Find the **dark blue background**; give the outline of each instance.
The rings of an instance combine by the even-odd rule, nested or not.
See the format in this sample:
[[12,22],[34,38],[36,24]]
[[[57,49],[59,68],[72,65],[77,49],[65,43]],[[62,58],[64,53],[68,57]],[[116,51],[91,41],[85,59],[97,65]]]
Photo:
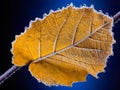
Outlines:
[[[0,27],[0,74],[1,74],[5,71],[12,66],[11,61],[11,59],[12,55],[10,51],[11,47],[11,42],[15,39],[15,35],[18,34],[19,34],[24,31],[24,27],[29,25],[30,20],[34,20],[37,17],[42,18],[44,13],[46,13],[48,14],[51,9],[56,10],[59,8],[63,8],[61,7],[66,6],[72,2],[75,6],[79,6],[85,4],[89,7],[92,3],[94,5],[95,9],[100,10],[101,10],[105,13],[107,12],[111,16],[112,16],[117,13],[120,9],[120,0],[17,0],[7,0],[3,2],[1,0],[0,4],[2,4],[0,6],[2,6],[0,12],[1,17],[0,22],[1,22]],[[100,73],[99,75],[99,79],[97,79],[93,77],[90,75],[88,75],[87,80],[87,82],[81,82],[73,84],[73,87],[63,87],[61,86],[57,87],[51,86],[53,87],[48,87],[42,84],[43,83],[38,83],[36,79],[32,77],[28,70],[28,67],[26,66],[22,68],[22,69],[18,71],[10,78],[4,83],[0,86],[0,90],[47,90],[120,90],[120,23],[119,21],[113,28],[114,36],[116,40],[117,43],[115,44],[113,49],[114,51],[114,56],[111,56],[109,60],[108,61],[106,69],[105,67],[106,72],[104,73]]]

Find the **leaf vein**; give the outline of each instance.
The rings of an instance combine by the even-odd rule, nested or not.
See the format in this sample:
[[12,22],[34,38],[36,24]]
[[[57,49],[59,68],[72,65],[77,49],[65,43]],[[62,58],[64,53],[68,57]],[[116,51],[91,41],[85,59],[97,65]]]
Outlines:
[[78,29],[79,24],[80,24],[85,12],[85,9],[84,9],[82,14],[79,19],[74,31],[72,39],[72,44],[74,44],[75,37]]
[[65,19],[59,29],[54,41],[53,52],[56,52],[56,49],[57,43],[60,33],[68,19],[70,15],[67,15],[66,19]]

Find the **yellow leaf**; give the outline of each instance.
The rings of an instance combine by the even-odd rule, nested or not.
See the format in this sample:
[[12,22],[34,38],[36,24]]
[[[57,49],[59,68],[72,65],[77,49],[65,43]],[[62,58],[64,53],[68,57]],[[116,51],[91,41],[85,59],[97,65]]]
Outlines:
[[39,81],[42,82],[47,85],[58,85],[71,86],[73,82],[81,81],[85,81],[86,80],[86,76],[89,74],[94,75],[92,76],[97,77],[97,74],[104,71],[104,67],[106,66],[106,60],[108,56],[112,54],[112,46],[114,42],[114,40],[111,29],[113,23],[112,18],[96,11],[93,8],[89,7],[76,8],[70,5],[67,8],[57,11],[51,13],[43,19],[37,19],[29,25],[31,26],[27,28],[26,28],[25,32],[18,36],[16,36],[16,39],[12,45],[13,46],[12,51],[13,55],[13,63],[17,66],[23,66],[27,64],[29,64],[29,70],[34,77]]

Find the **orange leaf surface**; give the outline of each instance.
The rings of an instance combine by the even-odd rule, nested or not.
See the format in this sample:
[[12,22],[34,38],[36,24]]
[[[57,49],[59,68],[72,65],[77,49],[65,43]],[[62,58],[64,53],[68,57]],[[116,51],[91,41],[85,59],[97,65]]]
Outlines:
[[33,22],[31,22],[30,27],[26,28],[25,32],[18,36],[16,36],[16,40],[14,41],[12,45],[13,61],[12,61],[14,65],[19,66],[23,66],[27,64],[29,64],[29,70],[34,77],[39,81],[42,82],[47,85],[58,85],[71,86],[73,82],[84,81],[86,80],[86,76],[89,74],[94,75],[92,76],[97,77],[97,74],[104,71],[104,67],[106,66],[106,61],[108,56],[112,54],[112,46],[114,42],[114,40],[111,29],[112,27],[113,21],[110,17],[96,11],[91,7],[86,7],[76,8],[71,5],[66,8],[53,12],[48,15],[43,19],[38,19],[38,18]]

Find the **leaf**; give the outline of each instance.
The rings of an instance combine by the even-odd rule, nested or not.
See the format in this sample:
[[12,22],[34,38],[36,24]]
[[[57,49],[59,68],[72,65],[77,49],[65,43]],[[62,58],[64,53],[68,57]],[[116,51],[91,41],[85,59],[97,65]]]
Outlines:
[[97,74],[104,71],[104,67],[106,66],[106,63],[108,56],[112,54],[112,46],[114,42],[113,34],[112,33],[111,28],[113,24],[112,18],[96,11],[93,8],[89,7],[76,8],[71,5],[61,10],[55,11],[46,16],[44,19],[38,19],[38,18],[34,21],[31,22],[30,27],[26,28],[25,32],[18,36],[16,36],[16,40],[13,42],[12,47],[13,59],[12,63],[16,65],[17,66],[23,66],[27,64],[29,64],[29,70],[34,77],[39,81],[42,82],[47,85],[58,85],[71,86],[73,82],[84,81],[86,80],[86,76],[89,74],[94,75],[92,76],[97,77]]

